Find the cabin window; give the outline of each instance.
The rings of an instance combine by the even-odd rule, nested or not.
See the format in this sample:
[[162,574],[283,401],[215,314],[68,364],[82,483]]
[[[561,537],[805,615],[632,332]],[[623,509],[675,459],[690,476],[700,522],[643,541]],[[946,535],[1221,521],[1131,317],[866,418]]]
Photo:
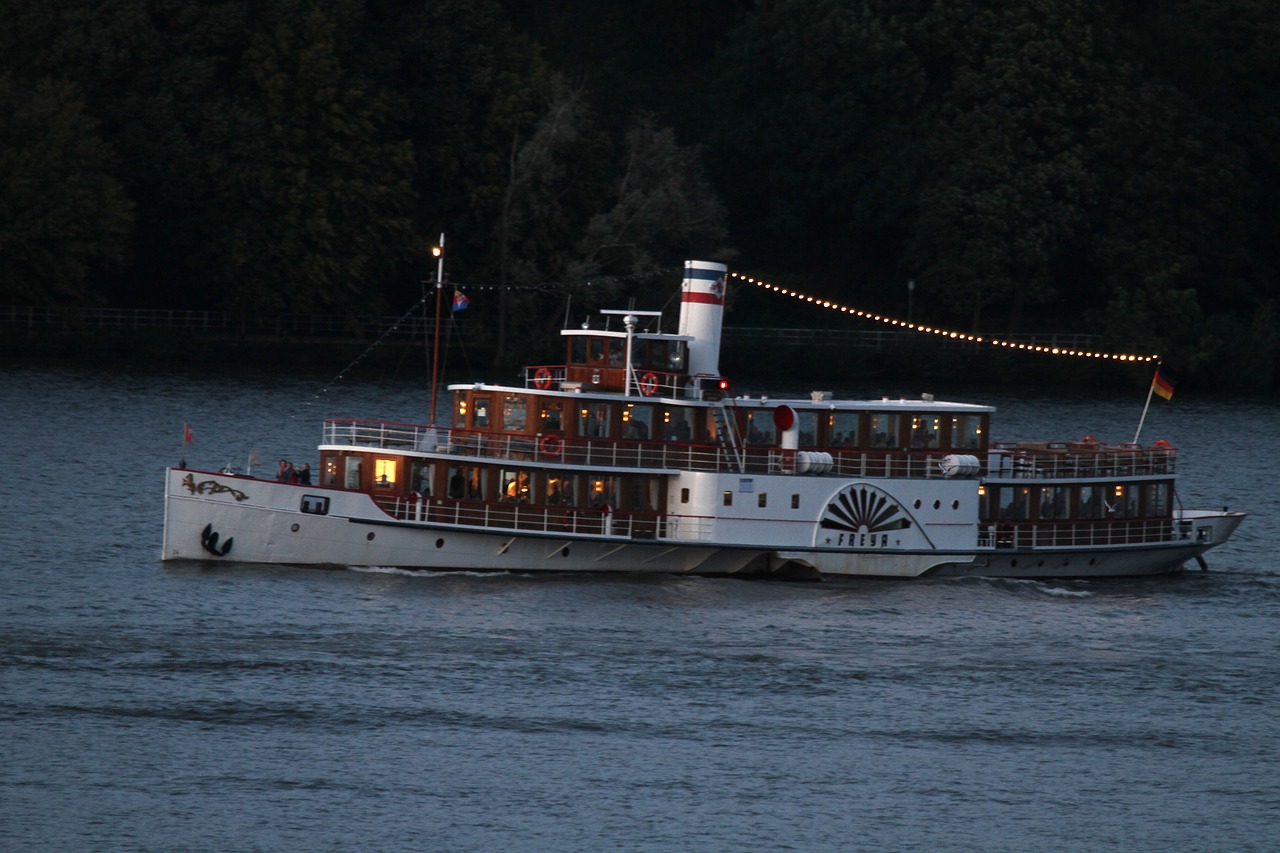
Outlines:
[[540,406],[540,431],[561,431],[563,427],[563,405],[561,401],[543,401]]
[[307,514],[324,515],[328,514],[329,504],[329,497],[310,495],[304,495],[301,500],[300,511]]
[[344,478],[344,487],[348,489],[359,489],[361,486],[361,479],[362,457],[356,456],[348,456],[344,458],[345,463]]
[[818,413],[801,411],[797,413],[798,439],[800,448],[810,448],[818,446],[818,433],[817,429]]
[[631,364],[638,369],[664,370],[666,365],[666,345],[664,341],[658,340],[637,339],[632,341],[632,355]]
[[393,459],[378,458],[374,459],[374,484],[380,488],[394,488],[397,483],[397,475],[398,461]]
[[612,404],[606,403],[586,403],[580,408],[579,413],[578,433],[580,436],[605,438],[610,436],[610,429],[612,417]]
[[767,493],[762,492],[758,494],[758,507],[763,508],[767,507]]
[[545,503],[550,506],[576,506],[576,481],[573,475],[561,473],[552,473],[547,476],[545,492]]
[[791,509],[800,509],[800,498],[799,494],[791,494]]
[[911,435],[910,446],[914,449],[930,449],[939,447],[940,420],[937,416],[926,414],[911,415]]
[[610,367],[620,367],[624,365],[625,349],[625,341],[621,339],[612,338],[607,340],[607,362]]
[[988,488],[984,485],[978,485],[978,516],[980,520],[990,520],[990,498]]
[[962,415],[951,417],[951,435],[950,442],[952,448],[973,450],[981,448],[982,424],[982,418],[978,415]]
[[1119,518],[1135,518],[1139,516],[1139,487],[1132,485],[1116,485],[1114,489],[1114,515]]
[[336,457],[327,457],[324,461],[324,485],[337,485],[338,481],[338,461]]
[[448,497],[455,499],[484,500],[486,492],[482,469],[477,466],[450,466],[447,493]]
[[777,444],[776,427],[774,423],[772,410],[764,409],[747,410],[746,417],[746,443],[750,445],[766,445],[771,446]]
[[683,373],[687,362],[686,353],[686,342],[682,341],[673,341],[668,343],[666,362],[667,369],[672,372]]
[[612,508],[618,508],[617,479],[613,477],[593,478],[589,484],[588,506],[595,508],[602,508],[607,505]]
[[432,493],[432,486],[434,478],[434,465],[414,460],[410,465],[410,471],[409,480],[412,490],[429,497]]
[[828,443],[832,448],[851,447],[858,443],[858,414],[850,412],[836,412],[828,415]]
[[463,429],[467,427],[468,401],[463,393],[459,392],[455,396],[454,428]]
[[1168,483],[1151,483],[1146,486],[1145,516],[1150,517],[1164,517],[1169,515],[1169,504],[1168,499],[1169,487]]
[[677,408],[662,410],[662,435],[665,441],[683,442],[692,442],[692,411],[685,408]]
[[1067,499],[1070,491],[1068,487],[1043,487],[1039,489],[1040,495],[1039,516],[1040,520],[1060,520],[1068,517]]
[[1005,486],[999,488],[999,520],[1026,520],[1030,518],[1031,491],[1030,487],[1013,487]]
[[723,493],[723,506],[729,507],[733,505],[733,492],[730,490],[725,490]]
[[587,360],[587,343],[586,338],[579,336],[570,337],[570,362],[579,365],[585,364]]
[[602,363],[604,360],[605,342],[603,338],[593,337],[589,339],[589,356],[588,361],[592,363]]
[[1104,491],[1102,487],[1085,485],[1079,487],[1078,518],[1089,520],[1106,518],[1106,504],[1104,500]]
[[690,500],[690,490],[687,488],[682,488],[680,495],[680,502],[683,504],[688,504]]
[[622,429],[624,438],[636,440],[648,440],[652,434],[653,409],[651,406],[628,404],[622,410]]
[[532,476],[528,470],[516,469],[502,469],[500,475],[502,486],[500,500],[512,503],[529,503],[532,489]]
[[490,398],[487,396],[477,396],[473,398],[474,415],[473,416],[473,426],[477,428],[487,428],[490,424]]
[[518,395],[510,395],[504,398],[503,409],[503,431],[526,432],[528,428],[528,401],[526,397]]
[[895,448],[900,446],[899,431],[900,415],[894,414],[876,413],[869,416],[869,442],[872,448]]

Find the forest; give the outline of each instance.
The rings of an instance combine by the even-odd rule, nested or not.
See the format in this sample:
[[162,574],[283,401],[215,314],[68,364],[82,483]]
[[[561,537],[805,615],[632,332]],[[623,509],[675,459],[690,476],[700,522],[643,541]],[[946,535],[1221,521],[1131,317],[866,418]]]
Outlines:
[[[686,258],[724,261],[731,269],[859,308],[982,335],[1045,331],[1098,334],[1110,347],[1162,354],[1182,383],[1222,391],[1280,388],[1280,98],[1280,0],[1141,0],[1112,4],[1064,0],[558,0],[7,0],[0,40],[0,305],[214,309],[249,318],[280,314],[362,317],[401,313],[421,298],[437,268],[431,250],[444,232],[447,279],[470,294],[466,328],[506,365],[528,357],[573,306],[574,316],[635,296],[637,308],[663,307]],[[745,293],[730,309],[732,324],[814,327],[855,321]]]

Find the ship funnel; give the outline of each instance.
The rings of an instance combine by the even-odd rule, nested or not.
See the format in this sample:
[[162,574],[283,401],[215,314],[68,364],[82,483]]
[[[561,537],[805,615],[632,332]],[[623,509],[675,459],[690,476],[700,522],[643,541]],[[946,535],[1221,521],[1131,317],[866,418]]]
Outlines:
[[724,264],[700,261],[686,261],[683,282],[679,334],[690,337],[688,370],[691,375],[719,376],[718,366],[727,268]]

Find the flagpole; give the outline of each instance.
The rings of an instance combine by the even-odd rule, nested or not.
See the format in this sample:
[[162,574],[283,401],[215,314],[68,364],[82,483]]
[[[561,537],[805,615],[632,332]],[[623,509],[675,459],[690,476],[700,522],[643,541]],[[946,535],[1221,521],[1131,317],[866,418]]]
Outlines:
[[431,410],[429,420],[430,427],[434,427],[436,423],[436,411],[439,367],[439,347],[441,304],[443,283],[443,263],[445,235],[442,231],[440,235],[439,244],[433,251],[438,260],[436,283],[436,293],[435,322],[433,336],[433,349],[431,395]]
[[1133,440],[1133,444],[1138,444],[1140,435],[1143,428],[1155,386],[1155,377],[1159,372],[1159,368],[1162,362],[1157,362],[1155,373],[1149,386],[1148,392],[1138,427]]

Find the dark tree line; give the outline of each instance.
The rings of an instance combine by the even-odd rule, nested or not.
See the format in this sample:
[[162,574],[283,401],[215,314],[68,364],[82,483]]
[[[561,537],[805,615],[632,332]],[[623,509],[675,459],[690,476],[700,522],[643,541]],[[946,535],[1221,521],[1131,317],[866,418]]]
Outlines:
[[[0,302],[230,309],[248,316],[274,312],[363,315],[402,310],[421,294],[435,235],[447,231],[450,278],[505,287],[474,303],[474,326],[504,359],[525,356],[526,340],[557,324],[567,288],[577,309],[639,291],[640,302],[666,299],[674,266],[687,257],[713,258],[858,306],[904,315],[910,279],[917,320],[986,333],[1044,330],[1101,332],[1115,346],[1161,350],[1179,374],[1223,387],[1276,384],[1280,240],[1280,0],[1158,0],[1101,6],[1081,0],[755,0],[533,3],[528,0],[201,0],[10,0],[0,32]],[[787,308],[745,298],[741,305],[771,313],[738,321],[775,321]]]

